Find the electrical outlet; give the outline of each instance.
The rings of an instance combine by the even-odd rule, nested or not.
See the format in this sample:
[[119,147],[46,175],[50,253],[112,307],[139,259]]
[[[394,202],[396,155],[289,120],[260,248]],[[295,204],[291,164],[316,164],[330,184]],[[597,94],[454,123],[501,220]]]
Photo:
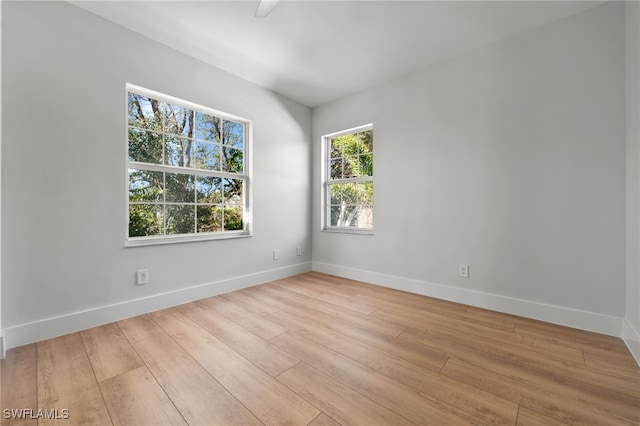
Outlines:
[[273,251],[273,260],[275,261],[279,260],[280,256],[280,251],[276,249],[274,250]]
[[469,278],[469,265],[467,264],[460,264],[459,267],[459,274],[460,276],[465,278]]
[[142,270],[138,270],[136,274],[136,285],[144,285],[149,283],[149,272],[146,268]]
[[302,251],[301,247],[298,247],[297,246],[296,251],[297,256],[301,256],[302,255]]

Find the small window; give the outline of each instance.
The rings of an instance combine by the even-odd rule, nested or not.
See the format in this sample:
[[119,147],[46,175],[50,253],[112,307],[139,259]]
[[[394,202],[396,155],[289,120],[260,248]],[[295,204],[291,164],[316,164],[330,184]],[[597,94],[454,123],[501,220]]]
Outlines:
[[127,245],[136,245],[245,236],[250,235],[249,203],[250,181],[248,162],[248,148],[250,144],[251,123],[247,120],[134,86],[127,85],[127,137],[128,151],[127,220],[128,224]]
[[328,135],[323,137],[324,149],[324,212],[323,229],[329,231],[349,232],[371,234],[373,230],[373,132],[372,125],[368,125]]

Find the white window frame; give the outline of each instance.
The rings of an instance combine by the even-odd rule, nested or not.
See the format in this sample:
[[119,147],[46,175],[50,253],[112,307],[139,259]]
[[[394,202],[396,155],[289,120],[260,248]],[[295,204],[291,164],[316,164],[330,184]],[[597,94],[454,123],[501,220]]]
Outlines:
[[[125,94],[125,138],[125,156],[126,164],[125,171],[126,195],[125,226],[125,247],[130,247],[212,240],[248,237],[252,236],[252,146],[253,122],[248,119],[230,114],[139,86],[127,83]],[[234,173],[159,164],[135,162],[129,160],[129,152],[128,95],[131,92],[207,114],[243,124],[244,139],[243,144],[243,173]],[[243,210],[243,229],[217,232],[197,233],[197,227],[195,233],[183,234],[171,234],[131,237],[129,235],[129,193],[130,189],[129,174],[129,168],[140,169],[142,165],[143,170],[161,171],[171,173],[175,173],[238,179],[243,180],[244,184],[243,193],[244,197]],[[168,205],[163,195],[163,209]]]
[[[322,191],[322,203],[321,221],[322,231],[338,233],[342,233],[366,235],[373,235],[374,228],[365,228],[342,226],[330,226],[331,210],[331,203],[330,184],[370,182],[374,183],[374,175],[352,178],[336,179],[330,180],[330,154],[331,140],[337,137],[369,130],[373,130],[373,123],[367,124],[332,133],[322,136],[322,153],[321,157],[322,165],[321,171]],[[372,160],[375,162],[375,153]],[[371,208],[375,210],[373,203]],[[375,141],[373,148],[375,151]],[[375,195],[373,202],[375,204]]]

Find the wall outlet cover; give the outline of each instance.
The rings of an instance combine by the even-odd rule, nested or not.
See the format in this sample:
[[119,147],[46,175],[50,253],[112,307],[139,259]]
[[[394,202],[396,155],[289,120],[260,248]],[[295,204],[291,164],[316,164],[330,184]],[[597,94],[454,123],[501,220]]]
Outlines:
[[467,264],[460,264],[459,267],[459,274],[461,277],[468,278],[469,276],[469,265]]
[[141,270],[136,271],[136,285],[143,285],[148,284],[149,280],[149,271],[145,269]]

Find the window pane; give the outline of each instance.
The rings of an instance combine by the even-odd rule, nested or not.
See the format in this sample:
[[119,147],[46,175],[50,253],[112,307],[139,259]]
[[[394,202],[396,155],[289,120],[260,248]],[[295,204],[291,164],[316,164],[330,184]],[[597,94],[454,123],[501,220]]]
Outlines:
[[330,207],[329,218],[328,222],[330,226],[343,227],[354,227],[371,229],[373,226],[373,212],[372,208],[373,194],[373,182],[364,182],[362,183],[334,184],[329,186]]
[[162,115],[163,103],[155,99],[146,96],[130,93],[128,95],[128,122],[130,126],[138,127],[144,129],[162,131]]
[[195,203],[195,192],[194,177],[193,175],[173,173],[166,173],[166,182],[165,186],[166,190],[165,198],[166,202],[186,202]]
[[330,185],[330,204],[356,204],[358,199],[357,184],[353,183],[349,183],[345,184],[334,184]]
[[357,203],[363,205],[373,205],[373,182],[363,182],[358,185],[357,190],[358,192]]
[[341,137],[343,144],[343,178],[349,178],[361,176],[359,168],[359,152],[357,134],[351,134],[342,136]]
[[230,148],[222,145],[222,170],[226,172],[237,173],[243,173],[243,151],[238,149]]
[[330,204],[340,204],[342,201],[342,195],[343,189],[341,184],[333,184],[329,186],[330,190],[329,189],[330,195]]
[[342,226],[354,227],[357,225],[358,215],[358,206],[348,205],[343,211],[341,219],[342,221]]
[[162,162],[162,135],[158,133],[129,128],[128,133],[128,151],[129,161],[146,162],[146,163],[161,164]]
[[330,179],[341,179],[342,177],[342,161],[341,157],[336,159],[332,159],[330,162]]
[[203,176],[198,176],[196,184],[197,198],[197,203],[215,204],[222,203],[222,179],[217,177]]
[[343,160],[343,178],[351,178],[359,176],[357,173],[358,169],[357,168],[357,161],[353,158],[355,157],[345,157]]
[[359,133],[358,136],[359,142],[360,140],[359,149],[360,153],[363,154],[373,153],[373,132],[370,128],[370,130],[364,131]]
[[357,219],[357,206],[344,204],[337,206],[331,206],[330,213],[331,226],[346,227],[355,226]]
[[225,206],[234,205],[243,205],[243,186],[244,182],[240,179],[224,179],[224,202]]
[[331,138],[330,158],[338,158],[342,156],[342,139],[340,138],[333,138],[332,140]]
[[343,157],[351,157],[355,156],[359,154],[357,134],[349,134],[339,137],[342,139],[343,147]]
[[184,138],[174,137],[176,136],[166,135],[165,152],[165,160],[167,165],[182,167],[191,167],[193,151],[193,140]]
[[224,126],[223,139],[222,143],[226,145],[232,146],[239,149],[243,149],[244,143],[244,128],[241,123],[237,123],[232,121],[224,120]]
[[161,172],[133,169],[129,169],[129,201],[131,202],[150,201],[161,202],[163,198],[163,173]]
[[196,130],[196,138],[203,141],[214,142],[220,143],[220,119],[216,117],[206,114],[200,112],[196,112],[195,116]]
[[195,142],[195,158],[194,167],[196,168],[210,170],[220,170],[220,145],[197,141]]
[[372,206],[359,206],[358,209],[357,222],[356,226],[360,228],[364,228],[369,229],[373,228],[373,210]]
[[222,232],[222,224],[223,210],[221,207],[209,206],[197,206],[197,232],[201,233],[210,232]]
[[194,137],[193,131],[194,111],[178,105],[166,104],[165,111],[166,111],[165,126],[165,132],[174,135],[180,135],[184,137],[190,138]]
[[243,230],[243,221],[242,217],[243,213],[243,209],[242,206],[238,206],[234,207],[224,207],[224,231],[237,230]]
[[341,206],[331,206],[330,209],[330,226],[338,226],[338,221],[340,216]]
[[342,203],[351,204],[356,204],[358,200],[357,187],[357,183],[347,183],[342,185]]
[[195,233],[195,205],[166,205],[166,234],[180,234]]
[[373,176],[373,158],[372,154],[365,154],[359,156],[359,160],[357,168],[357,176]]
[[129,236],[132,237],[159,235],[163,235],[163,210],[162,205],[152,204],[133,204],[129,206]]

